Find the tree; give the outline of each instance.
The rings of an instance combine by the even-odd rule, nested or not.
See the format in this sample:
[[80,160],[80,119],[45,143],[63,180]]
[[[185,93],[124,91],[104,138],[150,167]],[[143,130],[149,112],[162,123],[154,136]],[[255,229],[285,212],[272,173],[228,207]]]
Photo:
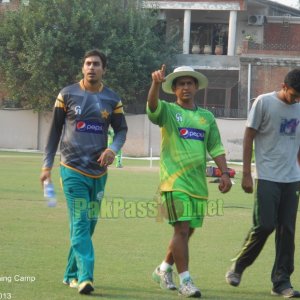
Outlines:
[[8,97],[14,100],[15,104],[37,110],[46,110],[52,107],[56,96],[61,88],[78,80],[81,76],[82,57],[85,51],[94,48],[98,48],[108,56],[108,71],[105,77],[105,83],[118,92],[126,105],[146,100],[138,98],[149,86],[151,71],[158,68],[163,62],[168,62],[176,52],[176,34],[166,39],[164,24],[157,19],[157,10],[143,9],[136,0],[54,0],[48,1],[30,0],[29,5],[21,5],[19,10],[6,12],[0,20],[0,75],[8,91]]

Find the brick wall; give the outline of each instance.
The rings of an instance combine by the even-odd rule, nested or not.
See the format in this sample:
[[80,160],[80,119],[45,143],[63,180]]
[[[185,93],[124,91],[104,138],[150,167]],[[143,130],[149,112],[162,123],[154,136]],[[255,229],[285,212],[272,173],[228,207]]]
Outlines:
[[[279,57],[274,56],[270,57],[256,56],[241,56],[240,59],[241,64],[240,73],[240,89],[239,104],[241,108],[247,109],[246,105],[248,100],[255,97],[261,94],[280,90],[285,76],[289,71],[297,67],[300,67],[300,58],[298,57],[285,56]],[[250,95],[248,95],[249,71],[250,69]]]
[[18,0],[10,0],[10,2],[8,3],[0,3],[0,13],[2,13],[7,10],[15,10],[20,6],[20,2],[22,1]]
[[270,55],[287,56],[285,55],[294,56],[300,56],[300,24],[289,24],[285,25],[281,23],[269,23],[264,25],[264,39],[263,43],[258,43],[246,41],[243,41],[243,53],[247,54]]
[[282,45],[282,49],[299,49],[300,51],[300,24],[286,24],[286,25],[282,23],[269,23],[264,25],[264,43],[268,45]]

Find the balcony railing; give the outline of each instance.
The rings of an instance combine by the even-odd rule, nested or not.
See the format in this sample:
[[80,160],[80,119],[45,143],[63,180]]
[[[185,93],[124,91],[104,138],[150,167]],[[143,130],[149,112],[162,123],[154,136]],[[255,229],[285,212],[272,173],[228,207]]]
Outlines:
[[279,43],[257,43],[250,41],[243,41],[242,53],[245,54],[255,54],[260,53],[258,54],[275,55],[282,55],[299,56],[300,54],[300,44],[283,43],[277,44]]

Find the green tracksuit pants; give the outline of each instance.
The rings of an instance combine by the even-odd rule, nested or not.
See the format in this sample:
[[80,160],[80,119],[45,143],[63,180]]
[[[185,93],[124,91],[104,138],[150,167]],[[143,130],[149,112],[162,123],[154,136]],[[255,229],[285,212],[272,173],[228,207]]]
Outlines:
[[61,166],[61,175],[63,190],[66,198],[69,217],[70,239],[71,244],[68,257],[67,265],[64,276],[64,281],[69,282],[73,279],[77,279],[79,283],[88,280],[93,281],[94,265],[94,252],[92,240],[92,236],[99,217],[100,208],[107,176],[106,174],[99,178],[91,178],[69,168]]

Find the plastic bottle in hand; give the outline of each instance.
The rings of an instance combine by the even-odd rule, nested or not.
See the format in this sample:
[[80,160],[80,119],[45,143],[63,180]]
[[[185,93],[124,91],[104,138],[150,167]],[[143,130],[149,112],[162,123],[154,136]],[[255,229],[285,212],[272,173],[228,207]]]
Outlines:
[[44,195],[45,199],[47,202],[48,207],[55,207],[56,205],[56,196],[53,183],[51,181],[47,180],[45,180],[44,183]]

